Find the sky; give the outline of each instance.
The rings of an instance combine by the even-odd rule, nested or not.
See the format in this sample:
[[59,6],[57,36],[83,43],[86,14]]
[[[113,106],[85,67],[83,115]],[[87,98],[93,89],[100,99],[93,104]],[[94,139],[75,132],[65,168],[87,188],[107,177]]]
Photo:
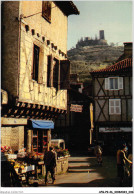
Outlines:
[[133,16],[133,12],[132,10],[133,6],[133,2],[131,1],[108,1],[110,0],[104,1],[92,1],[88,0],[90,1],[73,1],[73,2],[76,6],[80,12],[80,15],[70,15],[68,18],[68,44],[67,46],[68,50],[76,46],[76,44],[81,38],[82,37],[90,37],[94,39],[96,35],[99,39],[99,30],[104,30],[105,40],[107,40],[108,44],[112,43],[110,42],[117,43],[123,46],[123,42],[132,42],[133,38],[132,36],[133,26],[132,27],[133,19],[132,21]]

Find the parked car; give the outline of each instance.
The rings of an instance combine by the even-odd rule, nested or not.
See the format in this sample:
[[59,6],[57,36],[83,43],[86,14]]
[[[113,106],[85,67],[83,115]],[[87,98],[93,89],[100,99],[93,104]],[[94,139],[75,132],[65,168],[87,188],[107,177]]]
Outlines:
[[51,139],[51,146],[57,147],[60,148],[65,149],[65,141],[62,139]]

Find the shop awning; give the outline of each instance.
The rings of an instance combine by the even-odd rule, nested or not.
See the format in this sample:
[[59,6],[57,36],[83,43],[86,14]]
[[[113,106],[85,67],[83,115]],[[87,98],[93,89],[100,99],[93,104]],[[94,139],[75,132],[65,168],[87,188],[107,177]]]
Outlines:
[[49,120],[36,120],[30,119],[31,123],[32,121],[32,126],[33,128],[44,129],[54,129],[54,122]]

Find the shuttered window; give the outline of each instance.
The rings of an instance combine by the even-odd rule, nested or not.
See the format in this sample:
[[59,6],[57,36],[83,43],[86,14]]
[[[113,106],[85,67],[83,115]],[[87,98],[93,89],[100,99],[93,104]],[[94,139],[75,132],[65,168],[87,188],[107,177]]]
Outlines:
[[108,77],[110,78],[105,78],[105,90],[116,90],[123,89],[123,77]]
[[42,1],[42,17],[48,21],[49,22],[51,22],[51,1]]
[[119,99],[109,99],[109,113],[110,115],[117,114],[121,114],[121,100]]
[[70,61],[68,60],[61,60],[60,63],[60,89],[69,89],[70,87]]
[[60,61],[55,58],[51,57],[53,56],[51,55],[48,56],[47,69],[47,87],[53,87],[57,89],[57,90],[64,89],[69,89],[70,87],[70,61],[68,60],[62,60]]

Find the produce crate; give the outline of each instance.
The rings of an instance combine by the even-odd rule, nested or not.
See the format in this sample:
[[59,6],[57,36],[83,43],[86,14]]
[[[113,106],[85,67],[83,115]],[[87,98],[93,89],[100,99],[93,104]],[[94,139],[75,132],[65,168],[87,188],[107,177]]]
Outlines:
[[35,170],[35,165],[30,165],[32,166],[26,166],[25,168],[26,172],[27,172]]
[[6,154],[6,156],[8,160],[11,159],[17,159],[17,154]]

